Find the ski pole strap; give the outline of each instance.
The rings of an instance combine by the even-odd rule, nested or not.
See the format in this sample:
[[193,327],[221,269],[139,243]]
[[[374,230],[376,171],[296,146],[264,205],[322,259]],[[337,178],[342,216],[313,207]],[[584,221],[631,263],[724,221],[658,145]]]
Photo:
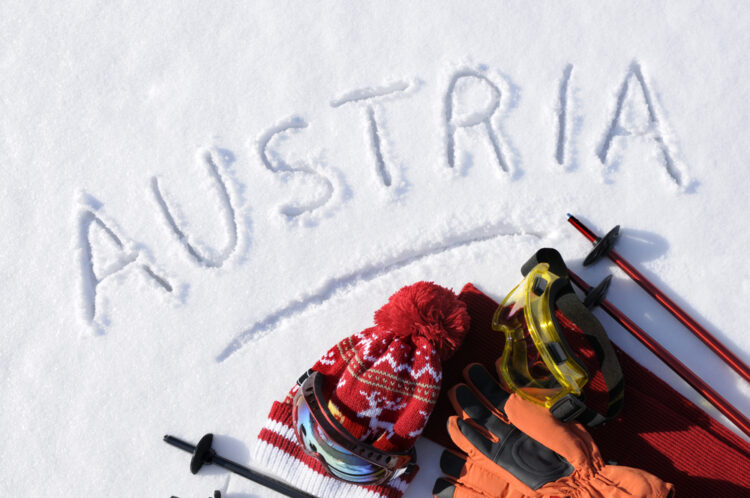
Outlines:
[[[598,425],[616,417],[622,408],[624,401],[624,379],[617,355],[601,323],[582,302],[575,293],[569,279],[567,267],[558,251],[551,248],[541,249],[521,267],[524,276],[540,263],[547,263],[551,272],[560,277],[550,294],[550,305],[559,311],[579,329],[596,356],[601,374],[605,384],[608,398],[607,406],[603,413],[595,410],[586,404],[585,393],[580,396],[568,394],[549,409],[559,419],[565,421],[574,419],[590,427]],[[585,364],[578,358],[570,347],[566,344],[568,350],[573,353],[574,359],[580,366],[585,368]],[[564,330],[558,322],[555,312],[551,314],[558,330]],[[563,334],[559,334],[562,341],[566,340]]]

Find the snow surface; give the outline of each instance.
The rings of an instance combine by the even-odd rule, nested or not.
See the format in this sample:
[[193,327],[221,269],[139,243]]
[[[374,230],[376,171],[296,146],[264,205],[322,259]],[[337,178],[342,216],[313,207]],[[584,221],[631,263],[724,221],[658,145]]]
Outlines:
[[[205,496],[220,488],[229,497],[269,496],[271,492],[217,468],[189,474],[189,456],[161,442],[167,432],[194,442],[205,432],[214,432],[219,453],[247,464],[270,405],[333,343],[372,324],[372,314],[402,285],[428,279],[457,290],[470,281],[498,300],[518,281],[520,265],[540,246],[558,247],[574,270],[593,283],[613,271],[610,299],[744,413],[750,412],[750,388],[609,261],[584,270],[580,264],[591,245],[566,222],[565,212],[574,213],[600,233],[621,223],[620,252],[746,361],[750,361],[746,310],[750,293],[749,168],[750,11],[747,2],[471,2],[309,2],[41,2],[5,0],[0,5],[0,273],[3,320],[0,353],[1,496]],[[605,314],[596,311],[615,342],[696,402],[707,404]],[[418,444],[422,469],[406,496],[426,496],[438,474],[439,447],[425,440]]]

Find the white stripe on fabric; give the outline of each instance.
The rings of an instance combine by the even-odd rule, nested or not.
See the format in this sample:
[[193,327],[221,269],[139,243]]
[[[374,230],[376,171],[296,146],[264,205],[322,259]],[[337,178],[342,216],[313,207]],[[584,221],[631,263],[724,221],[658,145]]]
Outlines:
[[[348,484],[317,472],[279,448],[269,443],[259,440],[254,453],[254,459],[277,476],[290,483],[296,487],[317,496],[328,498],[383,498],[385,495],[376,491],[352,484]],[[403,493],[409,484],[401,479],[395,479],[386,485]]]
[[265,428],[272,432],[276,433],[280,436],[293,442],[297,442],[297,438],[293,427],[291,427],[281,422],[270,420],[266,423]]

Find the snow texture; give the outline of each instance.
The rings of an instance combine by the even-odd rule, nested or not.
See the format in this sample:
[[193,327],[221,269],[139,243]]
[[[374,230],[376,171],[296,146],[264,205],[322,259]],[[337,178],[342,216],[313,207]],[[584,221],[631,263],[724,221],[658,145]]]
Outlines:
[[[247,465],[270,405],[335,342],[372,324],[372,313],[402,286],[423,279],[458,290],[469,281],[499,300],[520,280],[519,266],[540,246],[558,247],[572,268],[593,284],[612,271],[611,300],[744,413],[750,413],[750,388],[609,261],[581,269],[590,244],[565,221],[570,211],[601,234],[617,223],[623,227],[617,250],[745,361],[750,362],[746,312],[750,286],[748,213],[750,209],[750,141],[743,139],[750,125],[750,8],[741,1],[620,2],[293,2],[97,1],[49,2],[6,0],[0,5],[0,254],[2,329],[0,336],[1,496],[207,496],[219,488],[229,497],[270,496],[270,491],[218,469],[205,468],[197,478],[188,472],[188,456],[160,441],[168,433],[195,442],[207,431],[216,434],[215,449]],[[607,316],[596,312],[615,342],[715,416],[717,412]],[[421,471],[405,496],[426,496],[439,473],[437,445],[419,441]]]

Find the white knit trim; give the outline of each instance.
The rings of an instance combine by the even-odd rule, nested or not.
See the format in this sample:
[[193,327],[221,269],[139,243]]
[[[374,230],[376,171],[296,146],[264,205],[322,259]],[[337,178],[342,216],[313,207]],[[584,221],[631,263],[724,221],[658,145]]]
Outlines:
[[[258,440],[254,453],[254,459],[276,475],[298,488],[317,496],[327,498],[380,498],[387,496],[376,491],[353,484],[349,484],[317,472],[279,448],[262,440]],[[386,485],[403,493],[409,485],[402,479],[398,478],[391,481]],[[277,422],[270,421],[269,426],[281,426],[277,427],[266,427],[270,430],[286,438],[283,429],[287,427]]]
[[265,428],[292,442],[296,443],[297,441],[296,435],[293,427],[289,427],[289,426],[283,423],[278,421],[268,420],[265,426]]
[[270,444],[260,441],[256,453],[257,458],[276,475],[300,489],[316,496],[328,498],[380,498],[384,496],[367,489],[345,483],[320,474],[285,452]]
[[[298,488],[322,498],[384,498],[386,494],[354,484],[350,484],[320,473],[307,466],[303,461],[299,460],[277,446],[259,439],[253,451],[254,460],[277,476]],[[294,446],[299,448],[294,428],[286,423],[268,418],[264,428]],[[385,489],[390,488],[403,494],[408,486],[408,482],[401,478],[397,478],[381,486]]]

